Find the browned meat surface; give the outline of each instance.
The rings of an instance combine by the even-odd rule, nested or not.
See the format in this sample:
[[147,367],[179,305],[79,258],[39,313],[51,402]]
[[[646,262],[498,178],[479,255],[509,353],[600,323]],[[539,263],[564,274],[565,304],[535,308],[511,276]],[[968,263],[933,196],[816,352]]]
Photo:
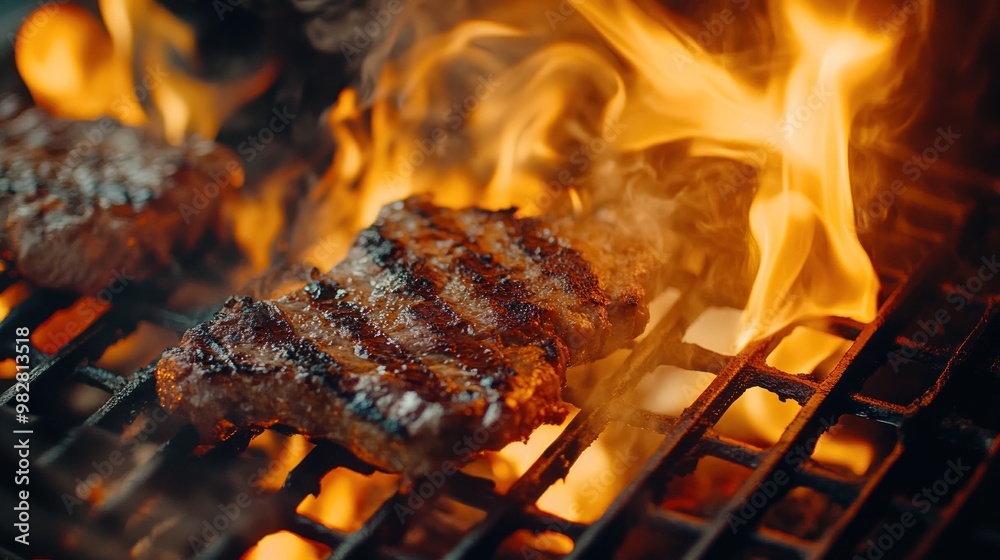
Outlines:
[[615,224],[594,219],[581,223],[514,218],[514,211],[452,210],[434,206],[426,198],[413,198],[385,206],[375,224],[360,233],[346,259],[325,275],[317,272],[305,288],[274,300],[231,299],[212,321],[187,331],[179,348],[168,349],[158,366],[158,394],[163,405],[190,418],[206,441],[212,441],[239,426],[289,425],[310,436],[336,441],[377,466],[418,476],[440,469],[445,462],[464,463],[478,450],[494,450],[526,436],[541,423],[559,423],[568,412],[560,396],[567,366],[589,362],[627,344],[643,330],[648,318],[644,283],[653,264],[649,251],[614,242]]
[[107,119],[96,121],[72,121],[54,118],[36,108],[30,108],[14,97],[0,98],[0,244],[3,260],[13,263],[25,277],[43,286],[97,294],[115,280],[145,280],[173,259],[193,249],[215,222],[223,195],[242,181],[242,169],[229,152],[205,141],[192,140],[179,147],[167,146],[140,129],[126,127]]

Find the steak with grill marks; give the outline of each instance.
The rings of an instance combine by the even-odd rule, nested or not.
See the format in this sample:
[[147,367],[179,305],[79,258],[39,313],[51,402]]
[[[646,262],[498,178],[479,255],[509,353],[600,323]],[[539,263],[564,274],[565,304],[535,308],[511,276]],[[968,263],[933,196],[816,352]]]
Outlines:
[[334,440],[380,468],[419,476],[442,468],[446,461],[461,465],[480,450],[493,450],[528,436],[539,424],[562,422],[568,411],[561,398],[566,367],[595,360],[627,344],[643,330],[648,318],[646,286],[653,263],[651,253],[639,243],[623,244],[615,235],[617,223],[594,219],[584,222],[515,217],[514,210],[443,209],[424,198],[412,198],[385,206],[374,224],[360,233],[345,260],[324,275],[316,271],[305,288],[273,300],[231,299],[212,321],[187,331],[178,348],[169,349],[159,363],[157,389],[162,405],[188,417],[208,443],[242,426],[266,427],[280,422],[314,438]]
[[225,193],[242,181],[242,169],[233,154],[205,140],[189,139],[183,146],[168,146],[144,131],[104,119],[97,121],[73,121],[56,118],[13,97],[0,97],[0,253],[4,261],[14,264],[23,276],[45,287],[95,294],[108,287],[114,279],[146,280],[176,258],[190,252],[218,220],[218,210]]

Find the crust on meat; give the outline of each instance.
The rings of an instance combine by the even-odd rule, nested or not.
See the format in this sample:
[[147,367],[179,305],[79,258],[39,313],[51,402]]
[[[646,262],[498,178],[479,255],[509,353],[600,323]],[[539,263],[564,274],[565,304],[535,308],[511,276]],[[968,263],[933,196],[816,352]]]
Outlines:
[[179,256],[192,251],[218,221],[218,210],[224,197],[242,182],[242,170],[234,155],[210,142],[191,138],[182,146],[167,146],[142,130],[107,121],[73,121],[55,118],[36,108],[31,108],[12,97],[0,98],[0,253],[5,261],[12,262],[26,278],[46,287],[95,294],[108,287],[112,281],[126,282],[146,279]]
[[560,397],[567,366],[593,361],[625,345],[642,332],[648,317],[643,279],[650,268],[648,253],[617,250],[613,241],[588,242],[598,224],[516,218],[513,211],[453,210],[436,207],[424,198],[411,198],[385,207],[374,225],[360,233],[347,258],[327,274],[316,272],[306,287],[274,300],[231,299],[212,321],[187,331],[178,348],[169,349],[159,363],[157,389],[162,405],[189,418],[206,442],[214,441],[240,426],[288,425],[311,437],[335,441],[380,468],[420,475],[467,462],[474,454],[526,438],[540,424],[562,422],[568,410]]

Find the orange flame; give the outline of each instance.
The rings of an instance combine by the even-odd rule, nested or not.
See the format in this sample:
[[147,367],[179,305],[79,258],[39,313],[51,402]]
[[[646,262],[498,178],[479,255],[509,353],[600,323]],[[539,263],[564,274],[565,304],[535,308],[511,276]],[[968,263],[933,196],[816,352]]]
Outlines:
[[286,531],[280,531],[264,537],[243,556],[244,560],[268,560],[282,558],[305,560],[320,560],[328,556],[330,552],[329,548],[307,540],[293,533]]
[[389,498],[396,490],[399,484],[400,477],[379,472],[366,476],[347,469],[338,468],[326,474],[321,482],[321,490],[318,496],[308,496],[298,505],[297,512],[316,519],[333,528],[346,532],[354,531],[360,528],[365,519],[372,515],[382,502]]
[[[806,317],[837,315],[867,321],[874,317],[879,282],[855,232],[848,148],[854,117],[866,103],[885,100],[892,92],[891,65],[897,44],[887,36],[868,33],[850,12],[819,14],[803,0],[776,0],[770,3],[775,39],[756,59],[769,70],[767,80],[735,68],[729,58],[703,50],[673,16],[623,0],[596,0],[574,4],[572,15],[538,16],[540,8],[514,2],[450,25],[434,22],[448,17],[411,10],[402,25],[424,35],[401,54],[393,54],[394,43],[372,54],[371,65],[382,68],[370,93],[348,88],[328,117],[340,149],[315,198],[324,233],[312,229],[298,237],[305,255],[326,231],[341,232],[341,246],[386,203],[413,193],[433,191],[441,203],[495,207],[516,204],[532,212],[546,211],[560,195],[572,209],[606,191],[637,187],[632,163],[663,144],[688,140],[690,155],[726,157],[758,163],[760,187],[749,215],[759,266],[744,313],[737,347]],[[638,189],[655,194],[658,185],[639,179]],[[334,261],[310,263],[329,267]]]
[[[28,16],[17,34],[15,60],[19,72],[37,104],[55,115],[73,119],[94,119],[107,116],[127,125],[150,125],[161,131],[166,140],[176,144],[195,132],[205,138],[214,138],[224,120],[242,104],[260,95],[276,76],[277,66],[269,62],[250,76],[227,83],[211,83],[194,78],[174,61],[179,58],[192,67],[197,62],[195,33],[191,28],[153,0],[99,0],[103,24],[88,11],[73,4],[46,4]],[[147,98],[156,111],[147,114]]]
[[[721,157],[755,164],[759,186],[748,216],[758,268],[746,305],[732,323],[732,335],[716,340],[727,354],[803,319],[834,315],[870,322],[876,311],[878,280],[856,233],[852,191],[862,189],[851,173],[849,149],[857,114],[869,105],[887,102],[895,92],[899,37],[875,33],[855,2],[823,12],[805,0],[773,0],[767,3],[770,33],[737,58],[724,49],[709,50],[683,19],[649,3],[616,0],[563,3],[522,0],[478,8],[475,13],[434,9],[433,2],[405,10],[385,43],[371,52],[365,65],[365,85],[345,90],[327,118],[339,151],[311,200],[313,217],[307,215],[292,244],[302,260],[324,269],[339,260],[355,231],[370,222],[381,205],[413,193],[433,192],[439,204],[496,207],[520,205],[524,214],[566,209],[579,212],[601,198],[633,199],[637,221],[650,224],[648,235],[664,235],[674,219],[669,213],[644,217],[657,206],[642,203],[664,190],[651,169],[655,149],[676,144],[689,155]],[[607,496],[589,497],[593,507],[580,507],[583,482],[610,468],[612,446],[595,445],[574,467],[565,483],[551,489],[538,505],[575,521],[598,517]],[[797,405],[779,402],[765,391],[749,391],[719,426],[736,425],[761,444],[774,443],[799,409]],[[844,347],[842,340],[800,332],[771,357],[772,365],[793,373],[808,373]],[[492,476],[504,482],[519,476],[560,428],[542,427],[526,445],[512,444],[494,456]],[[823,437],[815,456],[859,474],[868,469],[874,453],[867,444]],[[737,2],[721,26],[760,23]],[[803,352],[789,352],[789,345],[805,347]],[[618,489],[611,483],[604,494],[611,495]]]
[[111,307],[106,300],[90,296],[83,296],[67,308],[56,312],[32,332],[31,339],[32,343],[35,347],[48,354],[53,354],[82,333]]
[[[442,204],[500,207],[516,204],[535,214],[561,207],[579,211],[598,198],[656,194],[661,186],[642,174],[646,158],[660,145],[685,142],[690,156],[720,156],[757,164],[759,185],[749,217],[759,267],[728,352],[807,317],[838,315],[868,322],[874,316],[878,281],[855,232],[849,150],[854,118],[866,103],[885,101],[893,91],[892,64],[898,45],[893,37],[869,33],[856,15],[856,5],[821,13],[805,0],[771,0],[773,44],[763,45],[746,68],[701,46],[677,16],[626,0],[591,0],[569,4],[517,0],[482,9],[475,17],[417,6],[403,14],[388,42],[374,51],[365,66],[378,72],[374,87],[346,89],[327,119],[340,149],[314,196],[313,215],[296,235],[297,250],[316,266],[330,267],[356,231],[371,221],[380,205],[413,193],[433,191]],[[171,52],[190,62],[196,60],[194,32],[152,0],[100,0],[103,25],[87,11],[71,5],[41,7],[18,34],[16,64],[37,103],[56,114],[80,119],[109,115],[126,124],[155,126],[173,143],[193,132],[212,138],[227,115],[268,86],[277,71],[271,63],[244,80],[226,84],[206,84],[171,63]],[[599,443],[586,452],[565,482],[547,491],[538,506],[573,520],[595,519],[620,480],[607,486],[593,507],[581,507],[586,480],[613,467],[613,456]],[[336,472],[327,476],[320,498],[305,501],[299,508],[347,531],[363,519],[365,486]],[[734,419],[765,441],[775,441],[797,408],[769,401],[765,394],[750,391],[733,407]],[[773,355],[775,365],[792,372],[808,372],[840,343],[806,336],[807,353]],[[816,454],[861,473],[872,460],[869,447],[832,440],[819,444]],[[316,555],[311,544],[281,532],[262,539],[252,557]],[[514,477],[527,469],[531,454],[514,444],[496,457]],[[531,441],[554,437],[559,428],[542,428]]]
[[760,267],[743,316],[737,347],[802,318],[834,315],[869,321],[874,317],[878,284],[872,265],[860,244],[855,231],[847,145],[854,117],[864,101],[871,102],[892,93],[886,86],[894,51],[889,39],[866,33],[845,17],[821,16],[802,0],[773,1],[769,4],[778,15],[776,53],[792,53],[794,58],[785,72],[777,62],[765,88],[755,88],[725,67],[725,59],[711,56],[669,25],[653,26],[643,12],[629,2],[608,0],[582,3],[579,8],[636,68],[635,89],[640,93],[626,105],[621,119],[630,125],[622,141],[631,151],[684,138],[694,140],[692,153],[750,160],[762,149],[772,157],[760,162],[760,187],[750,211],[750,224],[760,255]]
[[[775,444],[802,407],[792,401],[780,401],[777,395],[761,388],[753,387],[744,392],[731,406],[715,426],[720,434],[763,447]],[[822,366],[843,357],[850,343],[838,337],[803,327],[797,327],[777,345],[766,360],[768,365],[794,375],[824,374]],[[685,341],[718,352],[725,352],[732,347],[739,332],[741,314],[736,310],[713,309],[703,314],[686,332]],[[874,458],[874,451],[868,443],[843,436],[838,432],[827,432],[819,439],[812,457],[822,462],[837,466],[859,475],[866,473]],[[686,384],[695,390],[677,391],[675,386],[667,410],[656,410],[661,413],[677,414],[692,402],[712,380],[711,374],[677,370],[670,381],[675,384]]]
[[58,116],[77,119],[95,118],[107,114],[114,114],[118,120],[129,125],[141,124],[145,118],[134,95],[130,93],[131,75],[127,60],[113,50],[110,35],[87,10],[73,4],[53,5],[40,8],[27,17],[17,36],[15,60],[19,72],[38,105]]
[[[612,439],[605,431],[596,442],[585,450],[574,464],[566,478],[557,481],[549,487],[536,503],[541,510],[557,514],[570,521],[590,523],[598,519],[627,481],[622,475],[637,465],[638,460],[622,455],[615,455],[616,444],[607,440]],[[494,474],[502,484],[500,488],[510,485],[524,474],[550,443],[555,440],[568,424],[568,420],[561,426],[543,426],[535,430],[527,442],[515,442],[505,447],[492,458]]]
[[4,290],[0,297],[0,321],[6,318],[12,309],[25,300],[30,294],[30,286],[24,282],[18,282]]

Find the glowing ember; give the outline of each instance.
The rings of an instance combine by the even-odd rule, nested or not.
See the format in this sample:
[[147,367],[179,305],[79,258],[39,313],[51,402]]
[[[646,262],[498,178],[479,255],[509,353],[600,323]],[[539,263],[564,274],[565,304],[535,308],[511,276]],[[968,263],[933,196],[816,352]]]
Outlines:
[[319,560],[328,556],[330,552],[329,548],[306,540],[285,530],[265,536],[243,556],[243,560],[268,560],[280,558],[293,558],[299,560]]
[[32,344],[46,354],[54,354],[69,342],[78,336],[98,318],[108,311],[111,305],[105,300],[90,296],[83,296],[66,309],[58,311],[32,332],[31,338]]
[[624,475],[634,466],[637,459],[625,454],[615,453],[619,446],[605,431],[595,443],[583,452],[566,478],[558,481],[548,488],[535,504],[541,509],[558,514],[570,521],[590,523],[597,520],[604,512],[627,481]]
[[346,532],[358,530],[364,521],[374,513],[381,503],[395,493],[399,483],[399,476],[378,473],[368,476],[362,475],[347,469],[338,468],[326,474],[321,482],[321,493],[316,497],[308,496],[298,505],[297,512],[315,519],[333,528]]
[[18,282],[4,291],[0,296],[0,321],[6,318],[12,309],[18,305],[30,295],[30,286],[24,282]]
[[273,432],[267,431],[253,440],[250,445],[251,449],[260,450],[273,459],[265,466],[258,471],[253,479],[253,484],[258,490],[275,491],[281,488],[288,474],[308,453],[314,447],[303,436],[297,435],[285,437]]
[[561,426],[545,425],[541,426],[532,433],[528,440],[509,444],[497,453],[488,455],[493,478],[497,480],[497,492],[506,493],[512,483],[517,480],[558,436],[565,428],[578,411],[573,409]]
[[[625,430],[620,424],[612,424],[592,445],[585,450],[574,464],[566,478],[557,481],[546,490],[536,503],[540,509],[560,516],[570,521],[590,523],[600,517],[627,482],[626,474],[640,465],[644,456],[635,452],[645,444],[655,444],[656,438],[641,442],[637,440],[636,433]],[[542,426],[535,430],[527,441],[511,443],[498,452],[486,454],[492,476],[497,485],[497,491],[503,493],[520,477],[568,425],[579,410],[574,410],[561,426]],[[642,432],[643,437],[652,435]],[[649,445],[647,452],[653,448]],[[473,474],[477,474],[472,466]]]

